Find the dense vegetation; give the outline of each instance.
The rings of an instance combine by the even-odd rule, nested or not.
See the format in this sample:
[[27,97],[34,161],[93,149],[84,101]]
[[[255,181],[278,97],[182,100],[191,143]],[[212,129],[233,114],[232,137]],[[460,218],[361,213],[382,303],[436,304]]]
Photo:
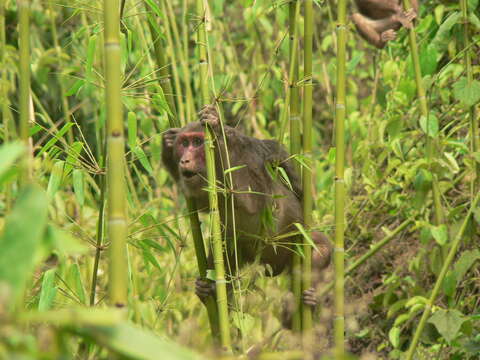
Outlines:
[[[194,0],[122,1],[120,36],[125,159],[107,167],[105,138],[116,134],[115,128],[107,128],[105,60],[104,5],[100,0],[58,0],[26,1],[0,0],[0,230],[0,359],[107,359],[114,351],[120,358],[177,359],[212,358],[216,352],[205,308],[193,292],[198,270],[185,200],[161,164],[161,135],[175,122],[190,123],[206,100],[197,50],[197,30],[205,25],[210,65],[209,86],[229,123],[258,138],[282,138],[287,148],[290,141],[287,125],[291,74],[289,47],[289,0],[210,1],[205,16],[200,16]],[[376,50],[359,37],[349,22],[347,29],[345,147],[345,269],[345,350],[352,359],[402,359],[410,347],[417,359],[478,359],[480,355],[480,207],[478,203],[480,183],[480,80],[480,1],[422,1],[414,32],[403,29],[384,50]],[[336,152],[334,134],[336,74],[336,2],[315,0],[313,46],[313,225],[334,240],[334,189]],[[297,335],[281,327],[281,310],[291,282],[287,276],[269,279],[258,265],[243,269],[234,296],[237,308],[228,314],[233,353],[239,355],[262,347],[264,359],[306,358]],[[112,309],[107,298],[122,299],[122,283],[112,295],[107,248],[111,247],[107,214],[124,199],[111,206],[105,177],[114,168],[125,175],[125,193],[127,212],[126,263],[112,262],[128,281],[125,310]],[[333,267],[328,268],[318,292],[320,307],[314,310],[315,358],[333,359]],[[304,12],[301,8],[297,18],[300,72],[296,83],[302,100],[308,77],[303,76]],[[412,53],[419,55],[421,77],[417,81]],[[418,98],[418,86],[424,87],[427,96]],[[354,4],[348,4],[348,15],[355,11]],[[297,156],[301,167],[308,160]],[[415,350],[412,344],[415,335],[419,337]],[[410,46],[413,35],[418,46]],[[425,320],[417,331],[423,313]]]

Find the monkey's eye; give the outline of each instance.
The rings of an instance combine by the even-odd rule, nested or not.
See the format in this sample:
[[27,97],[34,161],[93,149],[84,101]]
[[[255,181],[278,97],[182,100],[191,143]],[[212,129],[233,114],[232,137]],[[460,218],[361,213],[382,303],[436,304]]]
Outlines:
[[194,147],[198,147],[202,145],[203,145],[203,139],[199,137],[195,137],[195,139],[194,137],[192,143]]
[[185,139],[182,139],[181,144],[183,147],[188,147],[189,145],[189,140],[187,138],[183,138]]

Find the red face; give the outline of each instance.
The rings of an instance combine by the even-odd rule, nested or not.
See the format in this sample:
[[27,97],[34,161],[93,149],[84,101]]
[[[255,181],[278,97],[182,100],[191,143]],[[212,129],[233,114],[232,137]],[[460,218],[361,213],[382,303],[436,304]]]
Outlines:
[[187,132],[179,134],[175,143],[175,148],[179,161],[179,170],[182,177],[186,180],[197,178],[199,174],[204,176],[205,172],[204,132]]

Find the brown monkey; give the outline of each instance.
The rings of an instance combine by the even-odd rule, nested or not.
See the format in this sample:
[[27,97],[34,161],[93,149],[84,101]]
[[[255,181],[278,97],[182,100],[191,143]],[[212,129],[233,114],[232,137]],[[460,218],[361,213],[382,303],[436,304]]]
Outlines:
[[[302,195],[301,183],[295,171],[288,154],[279,143],[273,140],[260,140],[243,134],[234,128],[224,125],[226,148],[217,112],[213,106],[207,106],[200,112],[200,121],[191,123],[180,129],[174,128],[164,133],[162,159],[165,166],[174,179],[180,186],[185,196],[189,198],[194,198],[200,211],[208,211],[208,193],[202,189],[206,186],[206,176],[204,146],[204,128],[207,123],[214,133],[217,180],[221,187],[226,183],[223,174],[227,164],[227,147],[231,168],[237,168],[231,172],[232,178],[231,193],[234,197],[234,211],[232,215],[228,192],[219,192],[219,205],[220,217],[227,240],[226,261],[227,273],[236,274],[234,255],[229,242],[236,229],[237,249],[240,266],[257,260],[268,267],[267,275],[276,276],[286,268],[291,268],[292,247],[299,237],[295,235],[280,237],[284,235],[296,231],[295,223],[303,223],[303,218],[301,201]],[[330,260],[331,246],[325,236],[318,232],[310,234],[318,249],[313,256],[314,271],[319,271],[327,266]],[[213,283],[205,279],[198,279],[196,283],[196,294],[203,300],[214,293]],[[305,290],[304,301],[307,305],[314,305],[312,298],[312,290]],[[281,172],[287,174],[288,181],[281,181],[279,176],[275,176],[275,168],[283,168]],[[211,255],[209,255],[209,267],[213,264]]]
[[396,31],[403,27],[408,28],[412,28],[412,21],[416,18],[418,11],[418,4],[417,0],[412,0],[413,9],[404,11],[400,0],[355,0],[359,12],[352,15],[351,18],[360,34],[366,41],[380,49],[384,47],[387,42],[396,38]]

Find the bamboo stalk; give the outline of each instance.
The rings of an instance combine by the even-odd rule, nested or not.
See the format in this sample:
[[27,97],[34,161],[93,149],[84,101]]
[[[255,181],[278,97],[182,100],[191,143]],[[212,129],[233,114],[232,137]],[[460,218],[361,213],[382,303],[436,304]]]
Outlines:
[[[300,95],[298,85],[299,72],[297,19],[299,15],[299,1],[294,0],[289,3],[289,62],[290,66],[289,81],[289,107],[290,143],[290,153],[293,155],[300,154],[301,150],[300,119]],[[294,296],[295,305],[292,320],[292,330],[299,333],[302,329],[302,272],[302,260],[300,254],[294,253],[292,265],[292,292]],[[295,162],[295,166],[299,176],[302,170],[298,162]]]
[[[206,278],[207,274],[207,259],[201,227],[197,209],[194,199],[186,199],[189,217],[190,227],[192,231],[192,235],[200,278]],[[176,110],[173,91],[170,80],[171,76],[169,68],[166,63],[165,50],[160,38],[160,34],[156,31],[156,27],[150,23],[150,29],[155,42],[154,48],[155,50],[157,65],[161,70],[162,79],[169,79],[159,82],[165,94],[169,100],[169,105],[173,114],[177,114]],[[214,298],[211,297],[206,299],[205,305],[206,307],[212,335],[215,341],[217,341],[219,332],[218,321],[218,313],[216,303]],[[181,126],[178,117],[169,117],[171,127],[177,127]],[[144,3],[148,11],[147,3]],[[153,19],[148,20],[153,22]]]
[[[205,154],[207,173],[211,226],[212,247],[216,278],[216,298],[217,304],[221,347],[224,352],[231,352],[231,344],[228,315],[228,307],[227,290],[225,274],[225,267],[223,257],[222,235],[221,231],[220,216],[218,206],[218,198],[216,186],[215,150],[211,130],[206,125],[205,134]],[[200,92],[202,104],[208,104],[210,101],[208,81],[208,49],[207,36],[205,22],[205,5],[203,0],[196,0],[196,11],[201,20],[198,27],[198,47]]]
[[412,360],[415,353],[415,350],[429,315],[443,283],[443,281],[448,270],[455,257],[457,249],[463,237],[463,236],[473,212],[476,208],[480,198],[480,193],[477,193],[463,222],[451,246],[448,254],[444,262],[429,299],[427,303],[417,328],[414,335],[406,356],[406,360]]
[[117,307],[124,307],[127,303],[127,268],[126,243],[127,231],[126,208],[126,190],[124,164],[125,155],[124,150],[123,107],[121,97],[121,86],[122,82],[121,71],[120,22],[120,5],[119,0],[104,0],[104,28],[105,76],[106,83],[105,85],[107,129],[106,139],[107,143],[107,165],[108,213],[108,234],[110,243],[109,294],[111,304]]
[[344,330],[344,245],[344,234],[346,226],[345,212],[345,187],[344,178],[345,144],[344,125],[346,113],[346,106],[345,102],[346,90],[346,0],[339,0],[337,10],[338,17],[336,30],[337,34],[337,88],[336,97],[335,120],[336,164],[335,162],[335,238],[334,261],[335,273],[334,328],[335,350],[335,359],[339,360],[344,358],[345,351],[344,347],[345,343]]
[[[97,221],[96,238],[96,242],[94,264],[93,268],[91,285],[90,294],[90,307],[95,305],[96,290],[98,275],[98,271],[101,254],[103,250],[104,227],[105,205],[106,181],[104,174],[99,176],[102,176],[100,186],[100,191],[99,212]],[[105,159],[107,149],[106,147],[106,143],[104,143],[103,150],[103,159]]]
[[[361,256],[350,265],[349,265],[345,271],[345,277],[350,276],[357,268],[363,264],[370,258],[377,253],[386,245],[392,240],[402,231],[409,225],[414,221],[412,219],[408,219],[401,224],[396,228],[388,235],[380,241],[373,245],[365,254]],[[332,282],[320,291],[319,297],[323,296],[333,288],[334,283]]]
[[[1,107],[0,109],[3,123],[4,139],[4,143],[9,142],[13,137],[11,133],[10,125],[12,124],[9,108],[9,96],[8,98],[9,89],[7,76],[6,57],[6,48],[5,15],[6,0],[0,0],[0,67],[1,71],[0,102]],[[5,197],[5,212],[9,214],[12,204],[12,198],[11,185],[9,184],[4,185]]]
[[[26,0],[17,0],[19,19],[19,132],[20,138],[28,149],[29,146],[29,137],[30,103],[30,32],[29,25],[30,1]],[[20,184],[24,185],[30,180],[30,156],[28,151],[26,156],[22,163],[22,168],[20,176]]]
[[158,30],[158,24],[156,24],[154,17],[150,13],[150,8],[147,1],[143,1],[147,12],[147,20],[153,43],[155,58],[159,71],[161,77],[160,84],[169,107],[171,114],[168,115],[170,127],[176,127],[180,126],[180,122],[178,120],[177,115],[171,82],[171,77],[169,67],[166,58],[166,51],[162,42],[161,35]]
[[[50,12],[52,37],[56,52],[58,60],[58,65],[60,69],[63,69],[63,63],[61,53],[61,48],[58,40],[57,29],[54,15],[53,6],[53,0],[49,0],[48,4]],[[64,122],[66,123],[70,122],[70,110],[67,96],[65,95],[66,93],[64,84],[60,75],[58,77],[58,81],[60,92],[62,108],[64,115]],[[70,128],[67,133],[68,141],[72,144],[74,140],[72,128]]]
[[[283,143],[288,119],[287,114],[291,108],[290,106],[292,87],[290,82],[287,90],[285,108],[281,117],[277,139],[279,143]],[[298,26],[292,26],[293,30],[293,40],[290,41],[290,59],[298,59]],[[288,78],[293,80],[295,71],[295,64],[298,64],[298,61],[294,61],[290,60]],[[291,21],[291,17],[297,19],[299,18],[300,8],[298,1],[295,7],[294,15],[289,9],[289,24]],[[297,121],[300,122],[300,116]],[[291,35],[289,35],[291,40]],[[299,144],[299,149],[301,147]]]
[[[423,83],[417,43],[415,29],[413,26],[409,31],[409,40],[412,59],[415,73],[415,77],[417,89],[417,94],[420,105],[421,114],[428,120],[429,112],[425,89]],[[432,184],[432,192],[434,211],[435,224],[438,225],[444,224],[445,218],[441,200],[441,195],[438,183],[438,177],[433,173]],[[427,133],[426,140],[426,151],[427,159],[430,169],[434,150],[436,142],[430,138]],[[405,10],[412,8],[410,0],[403,0]],[[447,246],[441,247],[443,257],[447,250]]]
[[[312,156],[313,139],[312,128],[313,85],[312,80],[312,61],[313,39],[313,0],[305,0],[304,21],[304,93],[303,130],[303,152],[305,159],[306,165],[303,171],[303,209],[304,223],[308,232],[313,224],[312,212],[313,210],[313,196],[312,192],[313,178],[313,174],[312,169],[314,164]],[[302,290],[307,290],[311,288],[312,284],[312,249],[310,244],[304,239],[303,277]],[[302,313],[302,326],[305,338],[311,338],[312,320],[312,308],[304,305]]]
[[[176,49],[175,42],[173,41],[170,26],[170,18],[167,16],[164,2],[161,2],[162,8],[163,16],[165,23],[164,29],[167,41],[167,43],[171,49],[170,54],[171,62],[175,65],[171,67],[175,89],[175,93],[177,104],[178,115],[183,125],[186,121],[186,112],[184,102],[183,90],[181,84],[179,72],[177,68],[178,59]],[[179,43],[177,47],[182,47]]]
[[[195,115],[195,111],[191,86],[190,70],[188,64],[188,46],[184,50],[181,45],[175,49],[177,49],[178,56],[182,70],[183,74],[183,78],[185,89],[186,115],[187,122],[192,121]],[[168,0],[164,0],[163,3],[166,8],[170,22],[172,30],[174,43],[181,44],[181,39],[171,2]]]
[[[467,0],[460,0],[460,6],[462,14],[463,30],[464,65],[465,65],[467,77],[467,83],[470,88],[473,82],[473,71],[471,58],[470,41],[470,31],[469,22],[468,5]],[[473,105],[467,110],[470,118],[470,149],[471,153],[474,153],[480,149],[479,122],[475,106]],[[479,189],[478,188],[480,181],[480,168],[475,160],[472,164],[474,176],[471,182],[471,196],[473,197]]]

